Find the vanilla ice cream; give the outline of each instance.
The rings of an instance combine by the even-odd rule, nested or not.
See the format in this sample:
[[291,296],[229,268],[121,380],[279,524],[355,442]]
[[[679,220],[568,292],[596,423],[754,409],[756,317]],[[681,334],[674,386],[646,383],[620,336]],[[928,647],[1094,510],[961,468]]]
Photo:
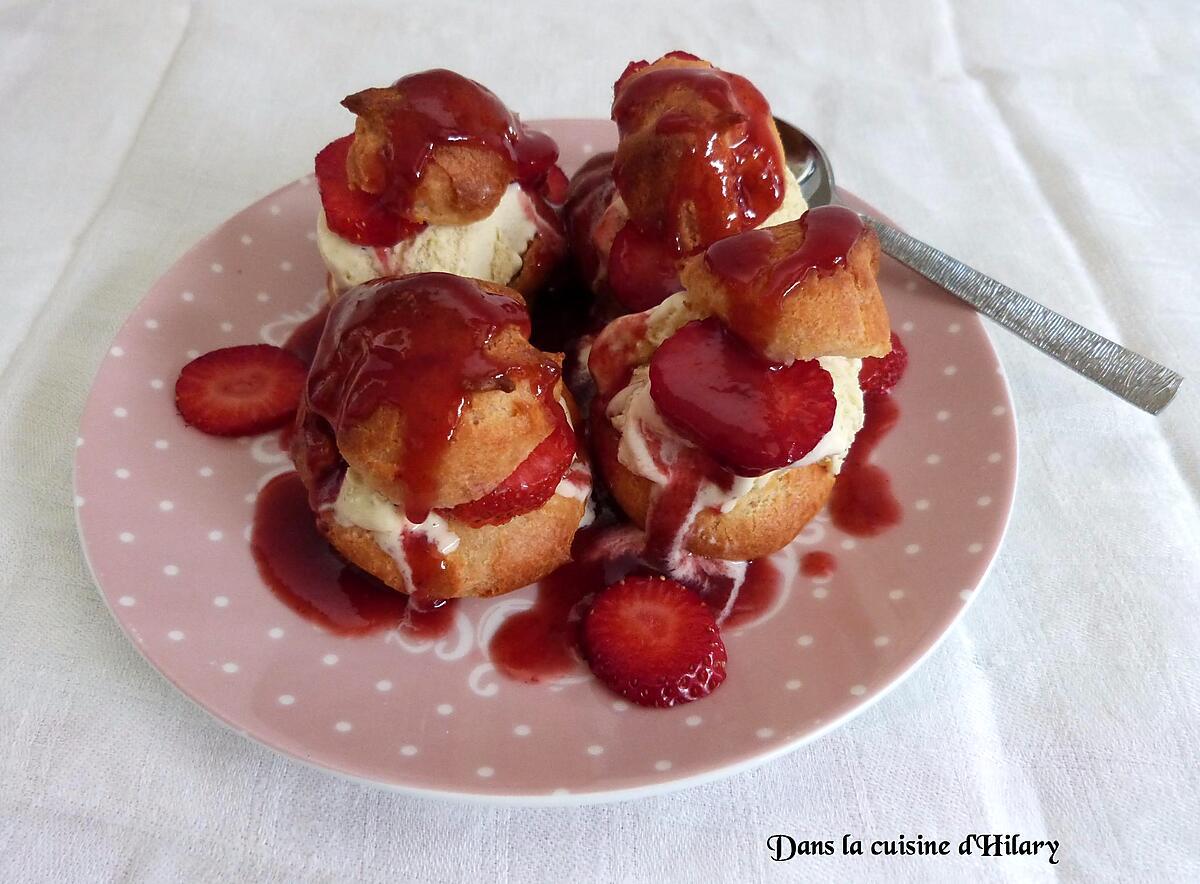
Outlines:
[[339,292],[378,277],[421,272],[442,272],[507,284],[520,272],[525,252],[538,230],[538,215],[529,198],[517,183],[509,185],[495,209],[486,218],[464,225],[430,225],[412,237],[388,247],[362,246],[346,240],[329,229],[324,212],[319,213],[317,227],[317,246]]

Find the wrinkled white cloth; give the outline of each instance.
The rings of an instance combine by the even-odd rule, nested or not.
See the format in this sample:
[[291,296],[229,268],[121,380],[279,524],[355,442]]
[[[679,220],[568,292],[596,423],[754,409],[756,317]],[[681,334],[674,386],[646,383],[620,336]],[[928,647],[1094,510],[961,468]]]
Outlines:
[[[874,2],[471,3],[187,2],[180,0],[0,1],[0,306],[0,880],[529,881],[855,879],[878,880],[1200,880],[1200,323],[1196,263],[1200,250],[1200,10],[1193,1],[999,3],[977,0]],[[755,79],[781,115],[817,133],[835,158],[841,182],[926,239],[1106,334],[1193,376],[1161,418],[1145,416],[999,331],[994,335],[1013,385],[1021,433],[1020,487],[1008,539],[983,592],[960,626],[912,679],[849,725],[780,761],[715,784],[641,802],[563,810],[489,809],[410,799],[306,769],[220,727],[150,670],[105,611],[85,568],[72,517],[70,477],[75,429],[91,379],[112,335],[152,282],[192,243],[236,210],[309,169],[314,150],[347,128],[340,96],[415,69],[447,65],[485,82],[530,117],[606,115],[610,84],[627,61],[683,46]],[[1059,839],[1058,866],[1037,858],[769,859],[765,839],[775,832],[810,838],[960,837],[974,831]]]

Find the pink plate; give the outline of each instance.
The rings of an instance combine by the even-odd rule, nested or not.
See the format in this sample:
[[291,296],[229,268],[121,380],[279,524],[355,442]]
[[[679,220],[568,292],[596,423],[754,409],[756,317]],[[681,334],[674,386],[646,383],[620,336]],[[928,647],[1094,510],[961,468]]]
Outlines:
[[[505,618],[533,603],[531,587],[499,599],[461,603],[448,635],[431,643],[389,631],[359,638],[334,636],[302,619],[274,597],[259,577],[247,542],[255,495],[268,479],[291,468],[274,434],[237,442],[212,438],[186,428],[175,412],[172,389],[180,367],[199,353],[239,343],[281,343],[324,299],[324,272],[313,242],[319,195],[309,176],[251,205],[204,239],[158,281],[120,331],[99,371],[82,420],[75,472],[79,529],[94,577],[115,617],[143,655],[185,694],[226,724],[278,751],[337,773],[416,793],[522,803],[572,803],[642,796],[731,774],[794,749],[861,711],[914,669],[960,616],[1000,546],[1014,494],[1017,454],[1014,416],[1004,374],[978,316],[952,297],[885,258],[881,281],[893,322],[911,353],[909,372],[895,394],[902,417],[873,460],[890,471],[904,518],[898,526],[874,538],[851,538],[820,516],[774,560],[784,573],[782,593],[757,621],[726,631],[730,677],[711,698],[675,709],[649,711],[618,702],[584,668],[555,682],[530,685],[505,680],[488,660],[488,640]],[[539,123],[559,141],[567,171],[615,139],[609,122],[577,120]],[[831,578],[806,578],[797,563],[813,549],[834,553],[838,568]]]

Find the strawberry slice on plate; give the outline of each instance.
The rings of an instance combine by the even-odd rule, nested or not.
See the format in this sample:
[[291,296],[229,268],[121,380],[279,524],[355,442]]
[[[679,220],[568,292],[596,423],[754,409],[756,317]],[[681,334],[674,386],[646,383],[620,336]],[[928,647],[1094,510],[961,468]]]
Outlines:
[[907,351],[897,333],[891,332],[891,351],[883,357],[868,357],[863,359],[859,375],[859,383],[865,394],[888,395],[902,376],[908,364],[908,356]]
[[698,596],[681,585],[662,577],[630,576],[614,584],[599,594],[584,623],[583,642],[586,657],[594,675],[613,691],[642,706],[668,707],[706,697],[726,679],[726,650],[712,612]]
[[449,509],[449,514],[473,527],[502,524],[516,516],[540,507],[554,494],[558,484],[574,459],[576,450],[574,433],[565,418],[500,485],[482,497]]
[[787,366],[770,362],[725,327],[717,318],[711,318],[687,324],[660,346],[650,361],[650,393],[659,411],[673,427],[739,476],[756,476],[792,464],[813,449],[832,426],[836,407],[831,375],[815,360],[799,361]]
[[176,384],[176,405],[185,423],[211,435],[224,436],[254,435],[281,426],[294,417],[307,375],[307,366],[297,356],[274,346],[259,344],[219,349],[202,355],[184,367]]

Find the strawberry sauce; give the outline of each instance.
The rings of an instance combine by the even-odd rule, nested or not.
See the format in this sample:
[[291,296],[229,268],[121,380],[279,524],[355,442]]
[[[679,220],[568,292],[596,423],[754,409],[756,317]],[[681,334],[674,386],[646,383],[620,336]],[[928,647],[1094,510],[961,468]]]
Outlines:
[[329,306],[325,305],[313,316],[303,322],[292,332],[284,343],[283,348],[303,360],[307,365],[311,366],[325,326],[329,312]]
[[803,575],[809,577],[829,577],[836,571],[837,563],[834,555],[824,551],[812,551],[803,556],[800,563],[800,570]]
[[877,535],[899,523],[902,517],[902,509],[892,490],[890,476],[883,468],[870,462],[873,453],[881,441],[897,424],[900,414],[899,408],[893,399],[886,395],[868,395],[865,400],[865,425],[859,433],[834,486],[829,505],[829,511],[834,525],[846,533],[861,537]]
[[295,472],[275,476],[259,493],[255,507],[251,547],[260,575],[277,598],[299,615],[337,635],[362,635],[397,628],[421,637],[434,637],[446,633],[452,621],[455,602],[423,606],[341,559],[318,532],[308,504],[306,489]]

